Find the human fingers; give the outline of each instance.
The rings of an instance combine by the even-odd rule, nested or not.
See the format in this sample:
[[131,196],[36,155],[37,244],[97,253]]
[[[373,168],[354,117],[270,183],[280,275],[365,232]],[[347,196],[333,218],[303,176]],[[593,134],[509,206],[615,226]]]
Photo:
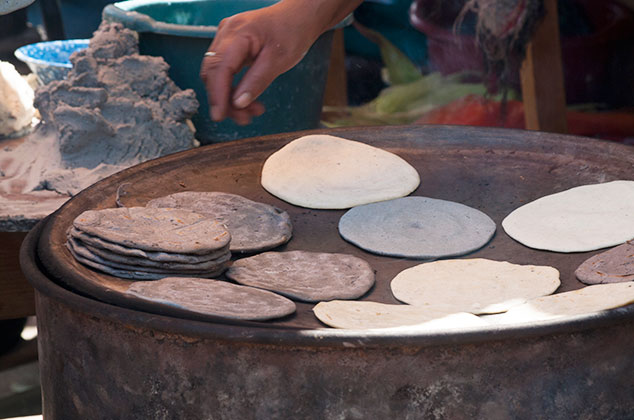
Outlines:
[[301,60],[303,54],[295,54],[296,56],[291,55],[279,45],[265,46],[241,79],[234,91],[231,100],[234,107],[240,109],[247,107],[263,93],[270,84],[274,81],[276,77],[288,70],[294,65]]
[[228,112],[228,117],[230,118],[239,125],[246,125],[250,123],[254,117],[261,116],[265,112],[265,108],[260,102],[256,101],[245,108],[239,109],[231,106]]
[[250,59],[251,55],[250,44],[249,39],[242,37],[235,37],[225,42],[214,40],[210,47],[210,51],[203,59],[201,66],[201,77],[205,85],[208,97],[210,108],[210,116],[215,121],[220,121],[227,117],[230,105],[233,78]]

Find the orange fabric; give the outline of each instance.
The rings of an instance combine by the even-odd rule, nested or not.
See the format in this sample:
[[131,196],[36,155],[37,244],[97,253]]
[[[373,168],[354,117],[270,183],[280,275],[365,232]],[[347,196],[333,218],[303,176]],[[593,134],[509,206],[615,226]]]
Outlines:
[[[502,106],[500,101],[493,101],[474,95],[470,95],[428,112],[414,123],[419,124],[444,124],[515,128],[525,128],[523,103],[515,100],[507,100],[504,119],[502,115]],[[582,112],[569,110],[566,115],[569,134],[604,137],[614,139],[621,139],[627,137],[634,137],[634,113],[612,111],[604,112]]]

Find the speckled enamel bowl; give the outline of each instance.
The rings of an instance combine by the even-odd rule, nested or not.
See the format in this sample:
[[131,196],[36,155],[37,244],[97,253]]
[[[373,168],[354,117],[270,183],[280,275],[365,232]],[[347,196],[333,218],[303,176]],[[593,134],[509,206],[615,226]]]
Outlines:
[[42,42],[26,45],[17,49],[14,53],[17,58],[26,63],[31,70],[42,84],[48,83],[54,80],[60,80],[65,78],[72,65],[69,59],[72,53],[88,47],[89,39],[73,39],[71,40],[62,40]]

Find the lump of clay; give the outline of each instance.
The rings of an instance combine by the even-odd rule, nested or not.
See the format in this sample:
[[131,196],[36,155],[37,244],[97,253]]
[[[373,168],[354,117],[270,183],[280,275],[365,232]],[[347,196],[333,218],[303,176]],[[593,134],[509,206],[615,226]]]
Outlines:
[[100,178],[129,166],[164,155],[187,149],[197,144],[188,119],[197,111],[198,103],[192,89],[182,91],[168,76],[169,65],[160,57],[139,55],[137,34],[116,23],[103,23],[90,41],[90,47],[71,55],[73,67],[65,80],[51,82],[36,92],[35,104],[43,117],[45,133],[57,135],[60,154],[59,169],[67,173],[49,171],[43,184],[62,193],[73,193],[88,186],[76,181],[80,176],[93,182],[97,180],[84,176],[77,169],[98,170]]
[[[109,175],[136,164],[197,145],[189,119],[196,112],[198,104],[193,90],[180,90],[168,76],[168,66],[162,58],[139,55],[137,34],[118,24],[103,23],[90,41],[90,47],[70,56],[73,67],[65,80],[52,82],[37,90],[35,103],[44,121],[18,145],[4,143],[0,153],[0,230],[28,230],[39,220],[56,210],[71,196]],[[0,102],[7,103],[3,88],[0,83]],[[31,114],[24,117],[24,124],[31,121]]]
[[33,90],[29,84],[17,71],[11,63],[0,61],[0,137],[17,135],[25,131],[30,127],[35,114],[35,110],[33,106],[34,94]]

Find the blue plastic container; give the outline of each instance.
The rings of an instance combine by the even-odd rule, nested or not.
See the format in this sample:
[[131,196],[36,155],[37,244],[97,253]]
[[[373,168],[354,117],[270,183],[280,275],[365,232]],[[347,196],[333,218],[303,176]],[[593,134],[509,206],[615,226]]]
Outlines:
[[72,65],[69,59],[72,53],[88,47],[90,41],[86,39],[73,39],[69,40],[62,40],[42,42],[26,45],[17,49],[14,54],[18,59],[26,63],[29,68],[36,76],[41,83],[45,84],[55,80],[60,80],[64,79],[72,67]]
[[220,142],[254,136],[316,128],[319,124],[331,48],[333,31],[329,31],[320,37],[299,64],[277,78],[259,98],[266,108],[266,113],[247,126],[240,126],[228,120],[218,123],[213,122],[209,116],[209,109],[205,87],[199,75],[203,55],[216,34],[218,24],[224,18],[245,11],[273,5],[276,1],[236,0],[192,0],[186,1],[132,0],[105,6],[103,13],[104,20],[121,22],[125,26],[139,33],[139,45],[141,54],[161,56],[170,64],[170,75],[180,88],[193,88],[200,103],[198,114],[192,119],[197,131],[196,137],[204,144]]
[[[57,0],[59,4],[64,31],[65,35],[67,39],[79,39],[90,38],[97,29],[101,21],[103,8],[107,5],[113,2],[113,0]],[[27,12],[29,22],[34,26],[43,25],[42,9],[41,2],[38,1],[28,7]]]

